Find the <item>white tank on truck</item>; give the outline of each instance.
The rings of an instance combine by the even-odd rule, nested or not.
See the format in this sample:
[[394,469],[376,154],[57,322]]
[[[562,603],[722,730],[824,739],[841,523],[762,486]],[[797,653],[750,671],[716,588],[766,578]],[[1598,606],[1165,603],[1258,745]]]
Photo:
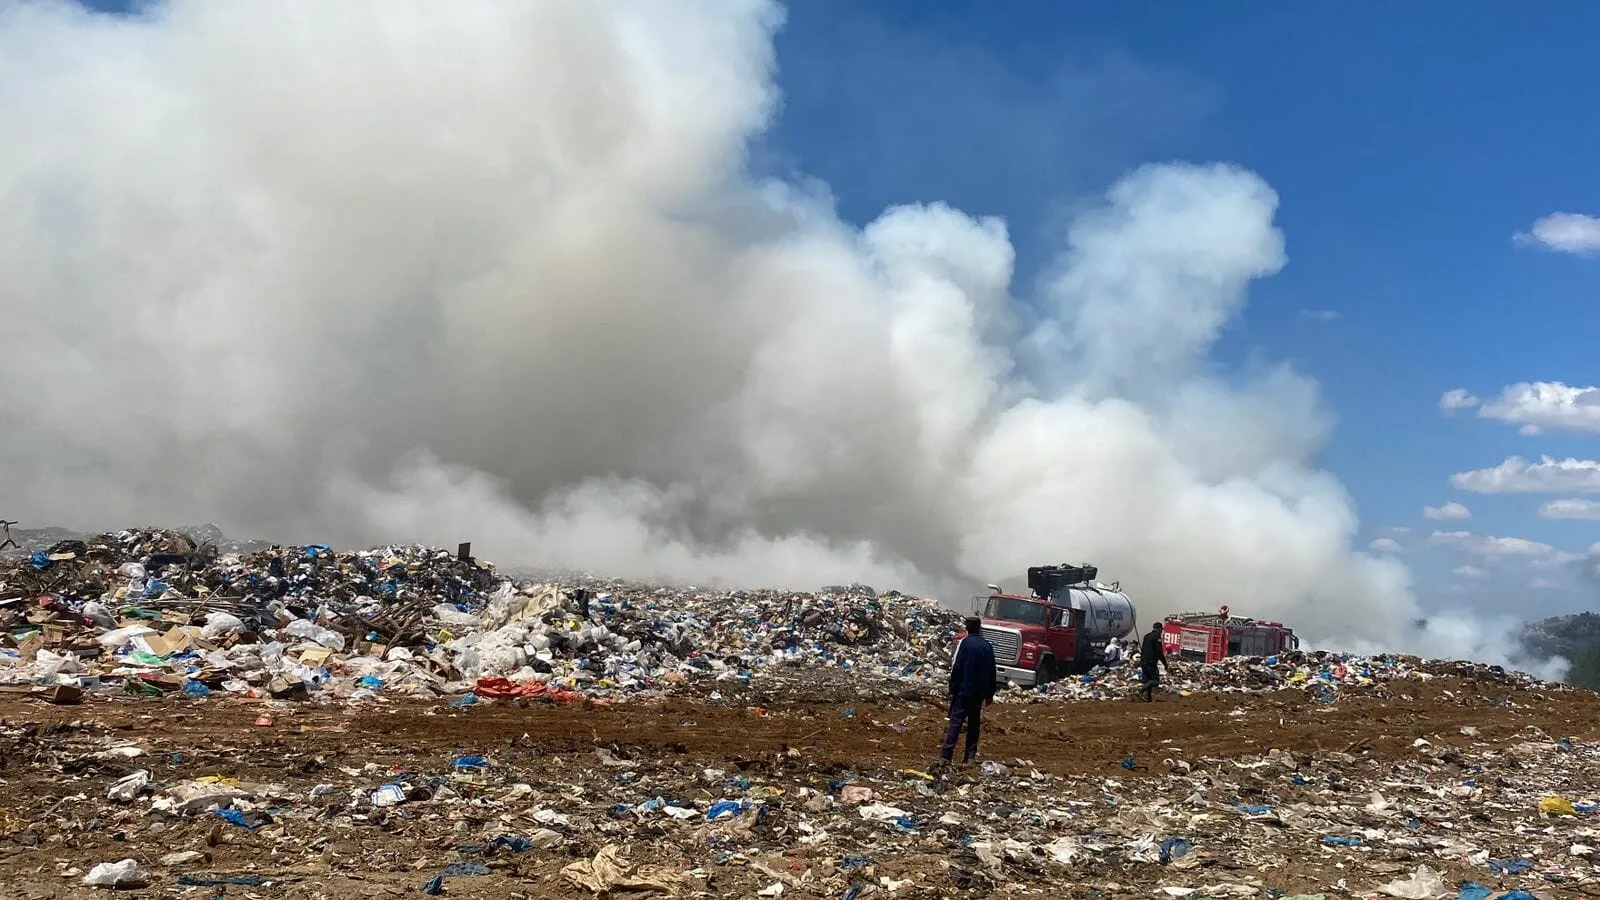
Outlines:
[[1085,584],[1059,589],[1048,596],[1052,604],[1084,612],[1081,621],[1085,639],[1090,642],[1099,643],[1126,636],[1136,630],[1136,610],[1129,597],[1114,586],[1091,582]]

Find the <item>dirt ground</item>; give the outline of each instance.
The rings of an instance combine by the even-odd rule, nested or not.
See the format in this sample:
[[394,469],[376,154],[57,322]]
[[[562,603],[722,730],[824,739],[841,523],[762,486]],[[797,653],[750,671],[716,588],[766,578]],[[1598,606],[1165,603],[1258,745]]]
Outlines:
[[[572,818],[557,847],[483,857],[491,874],[444,880],[445,896],[550,897],[585,895],[557,874],[610,842],[630,847],[680,870],[698,870],[689,887],[709,896],[748,896],[771,880],[762,869],[828,868],[802,852],[770,851],[768,863],[745,851],[719,863],[714,834],[699,859],[655,825],[626,818],[605,822],[606,791],[620,791],[624,774],[597,761],[596,749],[637,764],[642,784],[668,784],[681,774],[685,796],[702,769],[745,772],[795,798],[795,790],[856,774],[928,771],[945,721],[937,697],[865,704],[748,698],[720,704],[679,700],[608,707],[486,703],[458,710],[444,704],[404,701],[355,709],[213,698],[93,699],[74,707],[0,696],[1,898],[105,896],[80,884],[93,864],[133,857],[152,875],[149,886],[127,893],[152,897],[360,897],[413,895],[466,844],[537,829],[533,808],[562,804]],[[1171,695],[1158,702],[1000,702],[989,708],[982,756],[1067,780],[1164,778],[1174,755],[1190,760],[1255,757],[1274,749],[1308,758],[1339,752],[1376,762],[1414,760],[1417,739],[1461,741],[1462,728],[1476,729],[1472,745],[1484,749],[1526,740],[1530,728],[1578,742],[1600,741],[1600,696],[1585,692],[1529,690],[1443,678],[1392,686],[1371,697],[1352,690],[1330,705],[1298,692]],[[212,775],[288,786],[304,799],[317,784],[333,783],[341,792],[318,800],[280,801],[276,822],[250,830],[204,816],[179,818],[152,813],[147,799],[128,805],[106,801],[106,786],[141,768],[160,784]],[[395,772],[448,772],[452,758],[483,755],[494,761],[492,781],[457,786],[458,803],[418,803],[356,812],[347,788],[373,789]],[[267,885],[183,886],[159,857],[193,849],[207,858],[181,871],[265,876]],[[878,866],[880,873],[931,867],[952,852],[951,840],[927,836]],[[1052,881],[1043,875],[1031,888],[912,883],[894,897],[1027,893]],[[1284,890],[1329,878],[1318,863],[1274,876]],[[792,846],[794,833],[745,835],[750,846]],[[531,785],[529,798],[507,806],[504,792],[517,782]],[[143,751],[133,759],[104,752],[129,741]],[[784,897],[842,896],[795,886]],[[1105,888],[1105,895],[1143,893],[1146,887]],[[856,895],[891,896],[882,888]]]

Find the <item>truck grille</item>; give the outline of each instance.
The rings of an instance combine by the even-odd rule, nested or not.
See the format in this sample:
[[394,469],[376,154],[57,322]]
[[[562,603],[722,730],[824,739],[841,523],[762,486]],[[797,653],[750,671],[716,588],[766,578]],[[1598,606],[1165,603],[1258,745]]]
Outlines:
[[1012,630],[993,628],[985,626],[982,630],[983,635],[993,646],[997,663],[1002,665],[1015,666],[1018,662],[1020,647],[1020,634]]

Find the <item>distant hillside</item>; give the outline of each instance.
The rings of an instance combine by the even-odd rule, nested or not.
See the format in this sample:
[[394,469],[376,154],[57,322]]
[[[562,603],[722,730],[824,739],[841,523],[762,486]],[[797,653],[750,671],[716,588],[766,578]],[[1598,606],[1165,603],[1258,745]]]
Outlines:
[[1521,636],[1521,642],[1530,654],[1542,659],[1560,655],[1572,663],[1572,667],[1567,680],[1573,684],[1600,691],[1600,614],[1587,612],[1578,614],[1550,618],[1528,625]]

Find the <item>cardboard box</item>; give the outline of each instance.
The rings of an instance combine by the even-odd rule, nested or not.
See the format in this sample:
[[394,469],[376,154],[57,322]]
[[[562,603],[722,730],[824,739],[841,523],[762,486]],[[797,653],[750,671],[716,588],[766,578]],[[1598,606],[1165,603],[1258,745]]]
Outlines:
[[83,698],[83,693],[80,688],[70,685],[56,685],[44,691],[43,698],[54,705],[75,705],[81,703]]

